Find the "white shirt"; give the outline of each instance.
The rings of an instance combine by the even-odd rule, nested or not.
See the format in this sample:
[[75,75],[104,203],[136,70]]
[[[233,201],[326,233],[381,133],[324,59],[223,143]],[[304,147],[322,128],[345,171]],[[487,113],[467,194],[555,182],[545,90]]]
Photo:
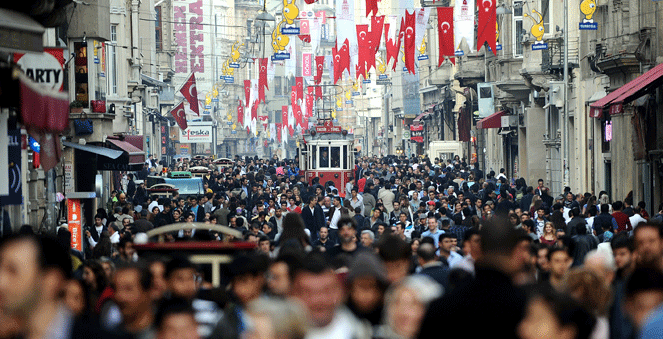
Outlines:
[[318,328],[314,327],[310,328],[304,339],[348,339],[364,337],[367,333],[361,333],[366,331],[361,324],[350,311],[343,307],[337,310],[332,321],[327,326]]
[[336,209],[335,209],[334,213],[330,221],[329,229],[338,229],[338,225],[337,224],[341,217],[341,212],[340,208]]
[[633,216],[629,217],[630,222],[634,230],[640,223],[647,221],[639,214],[635,213]]

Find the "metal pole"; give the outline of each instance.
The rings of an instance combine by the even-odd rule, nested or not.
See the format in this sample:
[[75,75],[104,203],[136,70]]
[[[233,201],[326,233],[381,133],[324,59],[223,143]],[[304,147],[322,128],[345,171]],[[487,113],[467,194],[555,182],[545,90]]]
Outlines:
[[568,130],[569,126],[568,101],[568,43],[569,36],[568,29],[568,0],[564,0],[564,71],[563,75],[564,89],[563,128],[562,138],[563,148],[563,186],[569,186],[569,168],[568,164],[569,154],[569,139],[570,131]]

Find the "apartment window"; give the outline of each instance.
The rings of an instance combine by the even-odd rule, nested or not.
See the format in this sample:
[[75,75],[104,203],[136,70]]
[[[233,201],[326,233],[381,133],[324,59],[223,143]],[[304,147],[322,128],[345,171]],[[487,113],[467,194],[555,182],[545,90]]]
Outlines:
[[522,40],[524,35],[523,32],[523,6],[514,6],[513,10],[512,35],[513,57],[523,57],[523,49]]
[[113,23],[110,27],[110,41],[106,44],[108,60],[107,63],[107,68],[108,90],[109,95],[117,95],[117,25]]
[[541,13],[543,18],[545,32],[546,34],[550,33],[554,32],[551,32],[550,15],[551,5],[550,0],[542,0],[541,3]]
[[162,13],[161,6],[156,6],[155,9],[155,32],[156,50],[160,52],[163,48],[162,31]]

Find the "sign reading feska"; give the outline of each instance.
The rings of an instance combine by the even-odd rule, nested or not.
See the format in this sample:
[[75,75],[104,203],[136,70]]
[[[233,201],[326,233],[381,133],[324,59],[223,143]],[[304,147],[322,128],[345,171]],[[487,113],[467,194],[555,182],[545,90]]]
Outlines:
[[209,143],[213,142],[212,133],[212,125],[195,125],[189,124],[188,128],[184,130],[180,130],[179,143]]

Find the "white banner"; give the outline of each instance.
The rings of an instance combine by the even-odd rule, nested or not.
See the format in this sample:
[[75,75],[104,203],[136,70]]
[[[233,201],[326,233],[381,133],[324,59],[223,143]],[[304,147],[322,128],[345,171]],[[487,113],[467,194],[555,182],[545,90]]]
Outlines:
[[454,38],[456,45],[456,50],[459,50],[463,38],[467,42],[469,50],[463,51],[466,53],[470,53],[474,51],[475,41],[474,25],[475,17],[474,10],[475,12],[475,0],[456,0],[454,10]]
[[421,8],[416,9],[415,35],[415,49],[417,50],[421,47],[424,36],[426,32],[426,29],[429,18],[431,7],[427,7]]
[[188,128],[185,130],[178,129],[180,134],[179,139],[179,143],[213,143],[212,132],[212,125],[191,125],[194,123],[189,123]]
[[350,47],[350,76],[354,79],[356,71],[356,66],[358,63],[358,46],[356,28],[354,18],[355,12],[354,1],[342,0],[336,0],[336,36],[338,48],[340,48],[346,39],[349,41]]

